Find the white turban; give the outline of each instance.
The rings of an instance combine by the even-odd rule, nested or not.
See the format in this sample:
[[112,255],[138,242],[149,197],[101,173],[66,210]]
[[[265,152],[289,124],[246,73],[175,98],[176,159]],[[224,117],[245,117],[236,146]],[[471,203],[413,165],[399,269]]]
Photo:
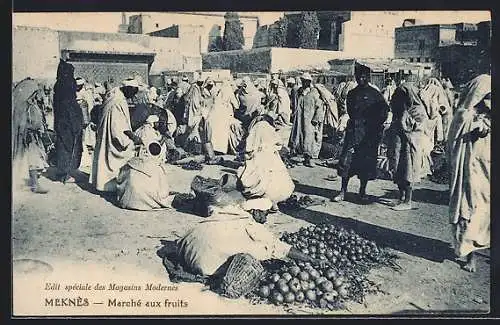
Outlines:
[[154,123],[159,122],[159,117],[156,115],[149,115],[147,119],[146,120],[147,123]]
[[85,84],[85,80],[83,78],[79,77],[75,79],[76,81],[76,85],[80,86]]
[[139,84],[137,80],[135,79],[130,78],[128,79],[127,79],[122,82],[122,86],[127,87],[132,87],[139,88]]

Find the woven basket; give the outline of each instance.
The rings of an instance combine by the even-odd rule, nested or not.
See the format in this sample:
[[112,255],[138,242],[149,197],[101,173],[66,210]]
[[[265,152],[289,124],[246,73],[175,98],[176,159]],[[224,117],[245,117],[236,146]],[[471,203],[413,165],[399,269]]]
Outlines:
[[208,202],[213,200],[217,197],[223,194],[223,192],[219,183],[219,180],[208,178],[203,177],[198,175],[193,180],[191,184],[191,188],[194,192],[197,198],[197,199]]
[[221,282],[221,294],[224,296],[235,299],[240,297],[252,291],[259,283],[264,273],[264,269],[260,262],[250,255],[241,253],[242,254],[235,254],[230,263],[226,273]]

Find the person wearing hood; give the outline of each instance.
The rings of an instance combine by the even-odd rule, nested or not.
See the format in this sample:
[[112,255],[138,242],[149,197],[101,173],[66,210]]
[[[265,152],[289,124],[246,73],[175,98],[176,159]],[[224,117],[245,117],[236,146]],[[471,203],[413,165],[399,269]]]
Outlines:
[[249,77],[243,77],[241,88],[238,94],[238,97],[240,104],[237,117],[242,123],[245,130],[247,130],[250,123],[253,115],[255,111],[260,111],[262,104],[262,99],[264,98],[264,94],[257,89],[252,82]]
[[428,174],[432,173],[434,168],[431,154],[437,145],[442,146],[444,141],[446,140],[450,122],[453,115],[453,110],[448,100],[448,97],[439,80],[435,78],[431,78],[420,92],[420,96],[426,108],[427,114],[429,118],[429,122],[425,132],[424,142],[423,143],[425,155],[423,170]]
[[266,112],[262,111],[254,114],[256,115],[250,124],[248,137],[246,139],[244,154],[245,159],[244,164],[238,171],[237,174],[241,182],[243,195],[248,199],[261,198],[267,198],[273,202],[272,210],[276,212],[278,208],[277,204],[289,198],[293,192],[295,186],[286,167],[281,158],[278,151],[282,145],[281,141],[275,128],[275,123],[276,117],[274,112]]
[[308,73],[304,73],[301,78],[302,87],[300,88],[296,111],[289,141],[289,147],[293,154],[302,154],[304,158],[304,165],[308,167],[313,167],[312,159],[317,159],[322,145],[323,135],[323,129],[325,113],[325,108],[321,99],[318,91],[312,84],[312,76]]
[[203,140],[208,162],[214,162],[215,158],[215,153],[227,154],[230,150],[231,139],[235,137],[235,134],[232,134],[232,129],[231,127],[234,122],[234,112],[238,107],[239,104],[228,80],[224,80],[218,88],[212,89],[213,95],[213,107],[209,110],[203,126]]
[[134,157],[127,161],[125,165],[121,167],[116,179],[116,184],[117,203],[121,208],[134,210],[147,211],[163,209],[170,207],[169,194],[169,187],[168,176],[165,163],[166,157],[166,148],[156,141],[152,140],[141,147],[138,156]]
[[50,166],[47,162],[47,149],[42,140],[48,131],[45,119],[43,108],[37,99],[38,91],[38,86],[35,80],[28,78],[18,83],[14,88],[12,92],[12,153],[12,187],[14,191],[19,187],[24,186],[25,177],[29,175],[29,183],[30,188],[33,193],[44,194],[49,191],[40,183],[40,175]]
[[56,139],[57,175],[61,182],[66,183],[71,182],[75,182],[74,175],[79,168],[81,163],[83,148],[83,130],[86,126],[82,109],[78,103],[77,98],[77,86],[74,74],[74,66],[61,59],[58,67],[57,76],[57,80],[54,86],[54,130],[56,134]]
[[491,96],[491,76],[483,74],[470,81],[466,86],[456,112],[450,125],[447,144],[447,158],[450,168],[450,189],[449,212],[450,223],[452,227],[453,241],[455,252],[459,258],[466,257],[467,261],[463,268],[470,272],[474,272],[476,267],[476,250],[490,248],[490,208],[491,124],[492,117]]
[[406,82],[395,89],[391,102],[392,114],[392,122],[388,131],[389,137],[388,156],[390,163],[390,169],[393,175],[393,180],[397,184],[399,191],[398,203],[392,209],[400,211],[412,209],[411,201],[412,197],[412,185],[421,180],[422,174],[420,169],[423,151],[421,143],[428,118],[423,104],[418,95],[418,89],[411,83]]
[[191,142],[195,142],[200,143],[199,125],[202,119],[202,112],[204,105],[203,89],[204,81],[200,74],[184,96],[184,105],[185,103],[184,112],[181,120],[178,124],[185,125],[185,129],[183,133],[183,140],[181,146],[185,147]]
[[276,122],[277,126],[289,126],[290,122],[291,109],[290,98],[281,80],[277,79],[273,79],[270,83],[270,89],[268,97],[267,105],[267,109],[275,114],[277,119]]
[[96,143],[93,162],[90,179],[96,190],[104,192],[114,192],[116,189],[116,179],[121,167],[125,165],[129,159],[133,157],[136,153],[135,146],[142,144],[142,140],[133,133],[130,118],[129,108],[127,100],[132,98],[137,94],[139,87],[137,80],[129,78],[123,81],[121,87],[116,87],[111,90],[106,97],[103,108],[97,127]]
[[342,178],[341,192],[331,200],[338,202],[343,201],[348,185],[350,178],[357,175],[360,180],[359,196],[362,202],[366,202],[368,198],[366,194],[367,181],[376,179],[377,175],[377,159],[384,128],[384,123],[388,117],[389,107],[381,93],[369,85],[370,69],[362,65],[356,65],[355,71],[357,86],[347,94],[346,106],[349,116],[343,148],[337,169],[339,174]]
[[90,113],[93,108],[94,100],[92,92],[85,88],[86,80],[80,77],[79,77],[76,80],[77,89],[76,96],[77,101],[80,106],[82,110],[83,120],[83,125],[84,127],[82,137],[82,159],[81,163],[82,167],[90,167],[92,163],[91,160],[91,155],[90,153],[93,149],[95,142],[95,135],[90,126]]

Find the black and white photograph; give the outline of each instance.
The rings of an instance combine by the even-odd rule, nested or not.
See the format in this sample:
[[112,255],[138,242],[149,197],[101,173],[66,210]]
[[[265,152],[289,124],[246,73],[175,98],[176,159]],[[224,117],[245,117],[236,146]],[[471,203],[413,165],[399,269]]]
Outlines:
[[490,197],[492,12],[484,10],[314,11],[276,11],[12,12],[11,201],[12,317],[62,316],[302,316],[487,315],[491,312]]

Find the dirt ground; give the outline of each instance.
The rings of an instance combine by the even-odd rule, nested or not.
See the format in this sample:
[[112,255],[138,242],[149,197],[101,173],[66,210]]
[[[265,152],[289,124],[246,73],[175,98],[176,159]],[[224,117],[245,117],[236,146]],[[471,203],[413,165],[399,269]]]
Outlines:
[[[380,197],[395,198],[395,185],[389,181],[379,180],[369,183],[367,191],[375,201],[368,205],[359,205],[355,197],[360,181],[353,179],[345,202],[335,203],[328,201],[340,187],[340,180],[325,180],[334,171],[324,167],[309,168],[298,166],[289,170],[296,182],[296,192],[328,199],[326,204],[287,214],[280,213],[269,216],[267,225],[276,234],[298,230],[301,226],[318,223],[332,223],[350,228],[392,250],[399,256],[398,262],[404,271],[400,273],[388,268],[374,269],[368,277],[379,284],[386,293],[368,296],[365,305],[350,302],[348,310],[321,312],[331,314],[358,314],[489,313],[490,303],[490,264],[489,249],[480,253],[477,272],[471,274],[460,268],[460,261],[456,261],[450,247],[450,232],[447,213],[447,186],[425,181],[417,185],[414,194],[414,210],[397,212],[376,201]],[[56,293],[40,289],[47,282],[54,281],[74,283],[97,281],[113,281],[117,283],[151,282],[169,284],[168,276],[156,251],[160,246],[160,239],[176,239],[199,221],[200,217],[179,212],[174,209],[150,212],[139,212],[120,209],[107,199],[96,194],[87,182],[66,185],[42,177],[42,181],[51,191],[45,195],[33,194],[27,189],[15,192],[13,197],[12,234],[13,260],[30,259],[45,262],[48,270],[36,272],[14,272],[14,312],[21,314],[59,314],[61,310],[51,310],[42,306],[39,295]],[[222,298],[207,290],[200,284],[178,284],[176,292],[158,293],[163,299],[183,299],[189,303],[188,308],[178,308],[147,310],[107,308],[97,305],[91,310],[76,309],[67,313],[86,314],[195,314],[307,314],[317,312],[301,308],[269,305],[253,305],[244,299],[234,300]],[[191,180],[197,174],[210,177],[220,177],[223,173],[235,171],[221,166],[205,166],[202,171],[187,171],[175,166],[169,166],[170,191],[188,192]],[[124,292],[115,294],[130,298],[132,293]],[[35,290],[32,295],[23,290]],[[140,298],[142,293],[133,292]]]

